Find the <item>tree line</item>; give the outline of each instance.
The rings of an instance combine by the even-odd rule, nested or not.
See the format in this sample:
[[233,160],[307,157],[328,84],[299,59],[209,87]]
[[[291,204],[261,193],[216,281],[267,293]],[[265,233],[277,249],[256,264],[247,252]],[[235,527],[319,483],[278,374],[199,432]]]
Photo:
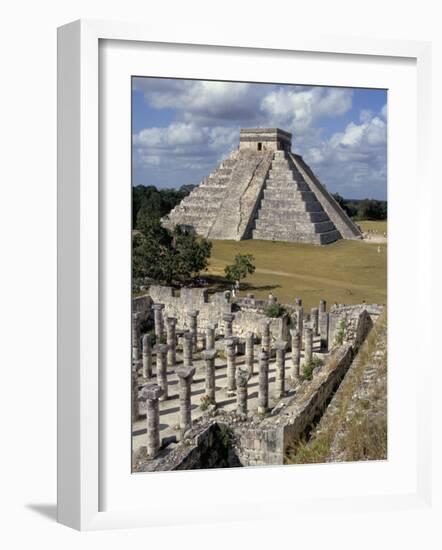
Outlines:
[[338,192],[332,195],[335,199],[350,217],[357,221],[362,220],[383,220],[387,219],[387,201],[371,199],[344,199]]
[[132,202],[132,229],[139,229],[138,225],[142,224],[144,219],[152,217],[160,218],[167,214],[186,196],[194,189],[195,185],[184,185],[177,189],[158,189],[154,186],[146,186],[141,185],[133,187]]

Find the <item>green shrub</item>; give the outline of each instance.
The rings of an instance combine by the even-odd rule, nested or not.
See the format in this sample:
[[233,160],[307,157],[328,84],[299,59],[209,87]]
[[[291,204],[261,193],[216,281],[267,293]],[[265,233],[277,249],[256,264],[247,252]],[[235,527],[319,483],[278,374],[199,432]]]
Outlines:
[[311,361],[305,365],[305,362],[302,366],[301,373],[301,377],[305,380],[312,380],[313,376],[313,370],[317,367],[321,366],[325,363],[324,362],[320,357],[314,356],[313,356]]
[[277,303],[272,303],[265,307],[264,312],[265,315],[270,318],[277,318],[281,317],[285,314],[287,313],[286,310],[281,304]]
[[201,398],[200,405],[200,409],[203,411],[207,410],[209,406],[214,405],[216,404],[215,400],[205,395]]
[[346,323],[345,319],[341,319],[339,326],[338,331],[335,337],[335,344],[340,345],[342,345],[344,339],[346,328]]

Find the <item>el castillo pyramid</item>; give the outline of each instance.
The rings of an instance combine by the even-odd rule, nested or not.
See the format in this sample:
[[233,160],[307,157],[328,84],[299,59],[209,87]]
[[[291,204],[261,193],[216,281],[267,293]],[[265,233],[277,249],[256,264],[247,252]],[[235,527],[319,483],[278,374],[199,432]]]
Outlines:
[[340,239],[356,239],[361,237],[361,232],[317,178],[301,156],[291,152],[292,137],[290,133],[277,128],[240,129],[239,146],[206,178],[163,219],[163,225],[171,229],[177,225],[210,239],[227,239],[231,240],[254,239],[309,243],[320,245],[325,245]]

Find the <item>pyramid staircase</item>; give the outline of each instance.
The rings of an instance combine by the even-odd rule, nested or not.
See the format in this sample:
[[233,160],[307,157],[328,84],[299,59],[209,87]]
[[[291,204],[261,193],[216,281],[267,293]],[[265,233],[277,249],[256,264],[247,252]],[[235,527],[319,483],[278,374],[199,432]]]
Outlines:
[[252,231],[252,238],[254,239],[310,243],[322,245],[331,243],[341,238],[341,235],[315,195],[310,189],[301,173],[295,166],[289,153],[285,151],[275,151],[271,166],[264,184],[261,201],[257,210]]

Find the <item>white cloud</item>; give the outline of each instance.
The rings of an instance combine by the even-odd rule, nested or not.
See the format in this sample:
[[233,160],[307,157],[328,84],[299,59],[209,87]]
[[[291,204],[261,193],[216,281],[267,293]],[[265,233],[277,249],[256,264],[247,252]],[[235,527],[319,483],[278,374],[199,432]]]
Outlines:
[[215,82],[141,78],[135,80],[135,87],[143,92],[146,103],[156,109],[174,109],[176,119],[166,127],[147,127],[133,136],[134,152],[134,170],[139,182],[163,186],[177,186],[187,183],[197,183],[238,145],[240,127],[280,127],[293,133],[294,152],[301,153],[330,190],[351,197],[385,194],[386,173],[387,105],[377,114],[368,109],[362,109],[342,131],[335,132],[328,138],[324,138],[328,125],[326,121],[348,115],[352,107],[353,91],[349,89],[294,86],[260,85],[241,83]]
[[343,115],[351,108],[352,102],[352,91],[347,89],[324,88],[300,89],[281,89],[272,92],[264,97],[261,105],[262,109],[269,119],[274,120],[276,125],[286,128],[292,128],[296,134],[301,134],[307,131],[312,125],[312,123],[322,117],[334,117]]
[[266,91],[266,86],[259,87],[246,83],[207,81],[199,81],[163,79],[155,79],[137,78],[134,84],[135,88],[142,91],[147,102],[152,106],[158,109],[167,108],[178,109],[183,120],[191,121],[236,120],[246,118],[253,118],[258,109],[261,98]]
[[343,132],[336,132],[328,140],[324,140],[307,150],[305,154],[306,160],[318,174],[323,182],[327,184],[332,191],[337,191],[341,194],[361,198],[385,195],[385,188],[387,173],[387,148],[387,123],[378,116],[374,116],[366,111],[360,117],[361,123],[350,122],[345,128]]

